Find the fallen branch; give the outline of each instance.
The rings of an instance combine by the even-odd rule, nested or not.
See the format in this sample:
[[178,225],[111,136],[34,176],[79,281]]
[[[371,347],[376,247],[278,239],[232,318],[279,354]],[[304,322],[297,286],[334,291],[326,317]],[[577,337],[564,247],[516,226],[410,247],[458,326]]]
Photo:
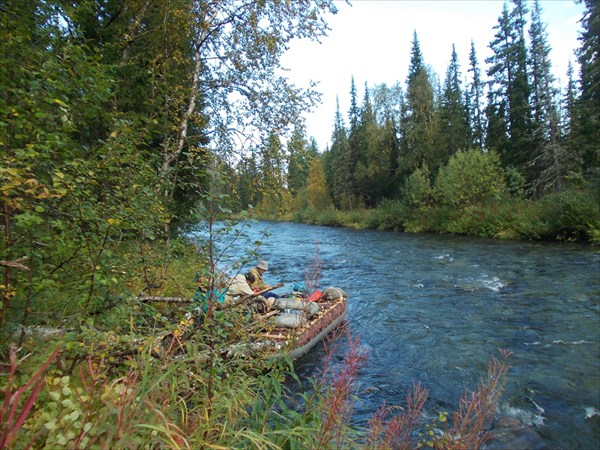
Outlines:
[[29,271],[31,269],[30,268],[21,263],[25,261],[28,257],[24,256],[12,261],[0,260],[0,266],[17,268],[18,269],[25,271]]
[[[191,315],[180,322],[179,326],[174,331],[163,337],[163,348],[166,348],[166,355],[171,354],[176,349],[182,349],[185,336],[190,329],[195,324],[195,319],[193,315]],[[218,305],[218,310],[223,310],[244,305],[253,299],[265,293],[278,288],[284,286],[284,283],[280,283],[273,286],[269,286],[262,290],[246,296],[242,297],[238,300],[228,305]]]
[[177,303],[191,303],[193,299],[189,299],[178,297],[171,297],[151,296],[143,296],[136,299],[141,302],[156,302]]
[[266,314],[262,315],[255,320],[257,321],[263,321],[275,315],[279,314],[280,311],[278,310],[274,310],[270,312],[269,312]]

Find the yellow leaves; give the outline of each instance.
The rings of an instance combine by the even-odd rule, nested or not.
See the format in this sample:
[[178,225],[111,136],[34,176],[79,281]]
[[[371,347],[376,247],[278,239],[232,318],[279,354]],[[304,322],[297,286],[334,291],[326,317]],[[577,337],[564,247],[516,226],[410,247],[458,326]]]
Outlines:
[[28,168],[21,168],[9,167],[7,168],[0,168],[0,198],[11,210],[24,211],[32,206],[32,200],[44,200],[50,198],[59,198],[63,195],[58,192],[51,192],[46,186],[42,185],[38,179],[32,175]]
[[37,195],[38,200],[39,199],[54,198],[59,198],[63,196],[63,194],[59,193],[54,194],[49,192],[46,188],[43,188],[43,191]]
[[19,185],[16,184],[8,184],[0,186],[0,192],[4,193],[7,192],[8,192],[14,189]]

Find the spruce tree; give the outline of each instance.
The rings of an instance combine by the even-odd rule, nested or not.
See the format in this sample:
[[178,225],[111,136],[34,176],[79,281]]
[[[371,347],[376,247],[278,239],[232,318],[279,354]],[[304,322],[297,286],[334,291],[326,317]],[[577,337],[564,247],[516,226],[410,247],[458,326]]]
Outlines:
[[460,149],[466,150],[469,146],[468,138],[469,134],[467,109],[464,103],[464,97],[462,87],[460,68],[456,51],[453,44],[451,58],[446,74],[441,101],[439,117],[439,129],[436,148],[441,151],[441,165],[445,164],[452,155]]
[[435,115],[434,92],[428,71],[424,63],[416,31],[413,35],[411,58],[407,80],[406,100],[407,104],[406,119],[403,125],[404,137],[403,135],[404,148],[399,157],[399,168],[401,175],[405,178],[418,168],[424,165],[437,166],[434,156],[434,133]]
[[537,195],[553,190],[560,190],[565,172],[567,161],[567,152],[560,139],[557,107],[555,101],[557,93],[554,83],[550,58],[550,48],[547,42],[547,37],[545,27],[541,20],[541,9],[539,0],[535,0],[531,16],[531,26],[529,32],[531,44],[530,59],[532,96],[531,100],[533,112],[532,124],[533,136],[532,142],[535,155],[533,162],[534,167],[532,192]]
[[396,83],[393,87],[389,87],[384,84],[376,85],[372,90],[374,119],[378,135],[375,149],[369,157],[369,170],[375,194],[374,201],[378,203],[385,198],[392,198],[397,194],[398,184],[397,171],[398,167],[399,143],[401,117],[404,101],[404,94],[400,83]]
[[490,46],[494,54],[486,60],[490,66],[488,70],[489,82],[487,117],[488,123],[488,135],[487,139],[490,149],[498,151],[505,166],[511,166],[531,177],[531,163],[535,156],[531,154],[530,128],[529,84],[527,69],[527,51],[524,33],[526,8],[523,0],[513,0],[514,8],[510,14],[506,3],[495,27],[496,32]]
[[351,186],[352,178],[352,174],[348,174],[349,166],[349,157],[350,151],[347,134],[339,105],[339,99],[336,99],[336,109],[331,146],[329,150],[325,152],[323,162],[326,182],[335,207],[345,209],[349,209],[349,200],[352,195]]
[[309,154],[309,147],[306,139],[304,126],[301,124],[296,124],[293,134],[287,144],[287,150],[289,159],[287,171],[287,185],[291,195],[294,196],[307,184],[308,174],[311,162],[311,158]]
[[351,135],[358,128],[360,117],[360,110],[358,106],[357,94],[354,77],[352,75],[351,79],[350,98],[350,106],[348,116],[350,128],[349,130]]
[[[577,88],[576,83],[573,77],[574,71],[573,65],[571,61],[569,61],[567,71],[567,85],[563,97],[561,108],[560,120],[561,130],[561,136],[567,141],[569,146],[573,147],[571,143],[571,137],[573,118],[577,112],[575,112],[577,97]],[[572,147],[571,152],[576,151]]]
[[549,54],[551,50],[547,41],[546,25],[541,20],[541,9],[539,0],[535,0],[531,16],[531,25],[529,31],[531,46],[529,64],[531,75],[531,101],[533,112],[533,127],[544,139],[549,139],[556,134],[555,123],[554,124],[556,114],[554,100],[556,93],[554,86],[554,78]]
[[380,149],[378,144],[379,132],[367,84],[365,82],[365,92],[362,105],[359,129],[358,149],[357,180],[357,198],[364,202],[367,207],[375,206],[377,202],[376,181],[378,169],[376,163]]
[[348,150],[342,163],[343,163],[346,181],[344,183],[347,187],[345,196],[346,202],[345,209],[352,209],[358,205],[358,200],[362,194],[361,192],[364,187],[363,182],[363,175],[359,174],[359,166],[364,160],[365,151],[364,144],[363,133],[361,129],[361,110],[358,105],[357,94],[354,78],[352,76],[350,91],[350,107],[348,113],[349,124],[348,137]]
[[581,149],[584,167],[587,171],[591,171],[600,167],[600,3],[596,0],[579,0],[586,6],[581,23],[583,30],[579,38],[581,44],[577,54],[580,67],[581,94],[577,103],[577,113],[574,119],[573,127],[576,134],[574,138],[577,146]]
[[468,105],[469,126],[468,129],[471,138],[470,143],[473,148],[483,149],[485,144],[485,118],[483,102],[484,100],[484,84],[481,78],[481,72],[476,54],[475,46],[473,40],[471,40],[471,47],[469,57],[470,65],[468,71],[471,74],[466,96]]
[[264,213],[276,215],[286,211],[290,201],[289,194],[285,185],[285,174],[286,156],[280,138],[276,132],[271,132],[258,148],[259,162],[259,169],[260,175],[258,188],[260,193],[260,200],[258,204],[259,210]]
[[531,118],[531,108],[529,102],[531,89],[529,81],[526,34],[525,30],[527,9],[525,0],[512,0],[515,5],[511,15],[512,22],[515,29],[517,40],[513,43],[514,61],[514,76],[513,81],[509,87],[509,117],[512,146],[517,159],[523,161],[524,166],[529,164],[535,155],[530,154]]

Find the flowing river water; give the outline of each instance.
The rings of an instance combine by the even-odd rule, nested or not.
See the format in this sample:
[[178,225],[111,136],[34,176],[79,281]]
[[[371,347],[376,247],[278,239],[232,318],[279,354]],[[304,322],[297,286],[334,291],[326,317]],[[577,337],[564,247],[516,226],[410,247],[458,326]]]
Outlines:
[[[383,404],[404,404],[407,392],[418,381],[430,391],[426,409],[432,414],[442,411],[453,411],[465,389],[473,390],[486,371],[491,355],[498,356],[498,348],[511,350],[510,368],[499,414],[515,418],[535,428],[549,449],[597,449],[600,442],[600,250],[591,246],[483,239],[454,236],[343,229],[282,222],[260,222],[250,226],[245,237],[234,244],[237,250],[250,247],[256,239],[264,241],[259,255],[269,261],[270,269],[265,275],[266,283],[288,282],[282,293],[294,282],[302,282],[317,250],[322,264],[319,287],[337,286],[349,293],[347,320],[352,335],[357,336],[369,357],[358,381],[362,389],[355,407],[355,420],[363,424]],[[297,371],[305,377],[318,373],[323,354],[321,346],[297,362]],[[260,237],[263,231],[270,233],[269,237]]]

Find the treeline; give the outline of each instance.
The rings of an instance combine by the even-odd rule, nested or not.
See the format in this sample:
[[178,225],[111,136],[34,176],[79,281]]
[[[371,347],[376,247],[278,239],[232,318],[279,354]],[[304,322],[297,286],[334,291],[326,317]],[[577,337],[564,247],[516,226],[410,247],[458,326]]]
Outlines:
[[[600,65],[598,57],[600,8],[598,2],[586,1],[579,47],[576,53],[580,69],[577,80],[570,63],[566,88],[559,89],[553,73],[547,36],[539,0],[534,1],[529,12],[527,1],[515,0],[510,5],[505,3],[489,46],[494,54],[486,60],[488,70],[482,73],[473,42],[466,72],[462,71],[454,47],[443,83],[426,63],[415,31],[412,43],[411,58],[405,85],[365,87],[361,103],[353,78],[350,87],[350,105],[346,122],[338,104],[330,146],[316,158],[316,143],[305,140],[301,126],[287,146],[288,166],[282,156],[274,157],[281,149],[281,144],[274,136],[263,146],[264,152],[259,160],[246,161],[236,169],[247,193],[247,180],[255,180],[254,198],[240,197],[242,207],[254,203],[262,214],[295,213],[296,219],[324,223],[344,222],[344,212],[383,207],[391,216],[374,222],[375,226],[420,231],[442,231],[535,238],[589,239],[598,232],[597,196],[600,155],[599,111]],[[463,214],[475,214],[468,209],[479,208],[477,215],[495,216],[488,208],[511,210],[516,209],[537,209],[543,216],[531,214],[527,217],[505,217],[506,223],[482,232],[456,222],[469,221]],[[575,211],[568,217],[559,218],[561,231],[551,225],[523,233],[508,230],[510,221],[523,221],[518,225],[522,230],[530,221],[547,223],[561,208],[553,207],[557,202]]]

